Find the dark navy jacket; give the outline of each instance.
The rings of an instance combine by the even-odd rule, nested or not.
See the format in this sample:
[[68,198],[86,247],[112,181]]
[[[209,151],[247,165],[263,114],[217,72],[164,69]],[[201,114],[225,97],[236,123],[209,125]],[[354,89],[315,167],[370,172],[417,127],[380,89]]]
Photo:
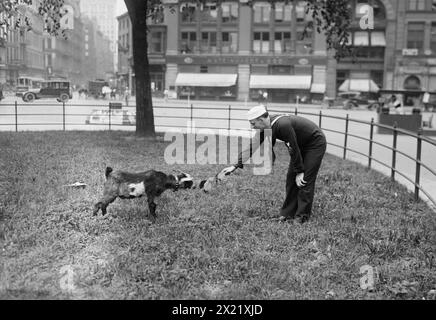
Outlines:
[[[274,148],[277,139],[283,141],[288,148],[291,158],[291,162],[294,172],[299,173],[304,172],[304,167],[302,153],[309,148],[316,147],[318,136],[323,134],[321,129],[313,122],[303,117],[291,115],[284,116],[278,115],[271,115],[270,118],[272,124],[277,117],[281,117],[272,125],[272,144]],[[254,151],[252,147],[254,140],[259,139],[260,141],[259,146],[264,140],[264,132],[262,131],[251,140],[250,149],[242,151],[239,155],[237,167],[243,168],[243,163],[251,157]],[[273,162],[275,157],[274,152],[273,153]]]

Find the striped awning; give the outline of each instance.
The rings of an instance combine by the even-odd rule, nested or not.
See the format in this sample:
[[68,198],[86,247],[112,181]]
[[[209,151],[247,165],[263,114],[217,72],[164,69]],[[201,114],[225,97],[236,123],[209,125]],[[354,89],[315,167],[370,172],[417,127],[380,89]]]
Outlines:
[[324,94],[326,90],[326,84],[320,83],[313,83],[311,87],[310,93],[317,93]]
[[348,79],[344,81],[344,83],[339,87],[339,91],[344,92],[348,91],[369,92],[378,92],[380,89],[374,81],[370,79]]
[[312,76],[310,75],[251,75],[250,80],[250,88],[255,89],[303,89],[308,90],[311,88],[311,84]]
[[385,33],[383,32],[372,32],[371,35],[371,45],[374,46],[386,47],[386,42]]
[[175,83],[176,86],[192,86],[197,87],[195,86],[206,87],[227,87],[235,85],[237,78],[237,74],[225,74],[203,73],[178,73]]

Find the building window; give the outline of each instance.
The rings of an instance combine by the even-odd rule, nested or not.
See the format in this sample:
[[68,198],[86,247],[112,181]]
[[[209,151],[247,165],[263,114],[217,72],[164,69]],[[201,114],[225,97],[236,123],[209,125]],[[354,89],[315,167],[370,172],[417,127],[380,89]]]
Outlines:
[[341,85],[345,82],[345,80],[349,79],[350,75],[350,71],[348,70],[338,70],[336,76],[336,90],[338,90]]
[[[160,8],[155,14],[153,17],[152,23],[156,24],[160,24],[164,23],[164,12],[162,8]],[[127,20],[126,22],[126,28],[127,26]]]
[[269,74],[274,75],[289,75],[294,74],[294,71],[293,66],[285,65],[273,65],[269,67]]
[[153,92],[158,91],[163,91],[163,82],[164,82],[162,74],[156,74],[150,73],[150,81],[152,85],[152,90]]
[[304,34],[304,31],[297,31],[297,46],[296,48],[297,54],[304,54],[304,55],[313,53],[312,52],[313,32],[313,30],[311,29],[307,29]]
[[197,47],[196,32],[182,32],[181,35],[181,45],[180,50],[182,54],[192,53],[196,51]]
[[436,53],[436,22],[432,22],[431,29],[431,46],[432,54],[435,55]]
[[148,48],[149,49],[149,53],[163,53],[164,51],[164,33],[160,31],[153,31],[155,32],[150,32],[150,44]]
[[217,33],[215,32],[202,32],[201,35],[201,39],[200,48],[202,53],[216,53],[217,47]]
[[310,19],[310,17],[306,15],[306,8],[307,4],[306,1],[298,1],[295,9],[296,9],[297,22],[302,22],[306,21]]
[[222,23],[236,23],[238,20],[238,3],[230,2],[224,2],[221,4],[222,12]]
[[192,23],[196,22],[196,16],[197,8],[196,4],[190,3],[183,3],[180,7],[181,17],[181,21],[184,23]]
[[385,52],[385,48],[379,47],[358,47],[356,50],[356,57],[361,58],[368,59],[372,59],[383,60],[384,58]]
[[275,32],[274,47],[274,52],[277,53],[290,52],[291,50],[291,33],[289,32]]
[[202,6],[201,15],[201,20],[205,22],[216,22],[217,20],[217,15],[218,13],[216,3],[208,2],[207,2]]
[[350,34],[349,43],[355,47],[355,51],[356,57],[366,59],[370,59],[383,60],[385,55],[385,49],[386,45],[385,34],[383,31],[373,31],[369,32],[363,31],[355,31]]
[[254,23],[269,23],[270,20],[271,6],[268,2],[257,2],[253,5],[254,17]]
[[200,68],[200,73],[208,73],[208,66],[206,65],[201,65]]
[[350,33],[349,44],[352,45],[359,47],[360,46],[381,47],[385,47],[386,45],[385,32],[383,31],[373,31],[369,32],[363,31],[355,31]]
[[421,83],[419,78],[415,76],[410,76],[405,80],[404,85],[404,89],[411,90],[420,90],[421,88]]
[[383,82],[384,72],[381,70],[372,70],[371,73],[371,79],[376,83],[379,88],[383,88],[384,87],[383,84],[384,80]]
[[269,69],[268,65],[257,65],[253,64],[252,66],[251,64],[251,74],[265,75],[269,74]]
[[412,11],[422,11],[426,10],[425,6],[426,0],[410,0],[408,1],[409,7],[408,9]]
[[285,3],[283,2],[279,2],[275,4],[275,14],[274,12],[275,17],[275,21],[276,23],[287,22],[291,21],[292,17],[292,5],[290,4],[285,5]]
[[304,31],[297,31],[297,39],[298,41],[302,41],[311,42],[313,37],[313,32],[312,30],[308,28],[304,34]]
[[409,22],[407,26],[407,48],[412,49],[417,49],[421,52],[424,48],[424,37],[425,23],[423,22]]
[[269,32],[254,32],[253,43],[253,52],[258,53],[269,53],[270,46],[269,37]]
[[233,53],[237,52],[237,43],[238,39],[237,34],[236,32],[223,32],[222,35],[222,43],[221,50],[222,48],[222,53]]

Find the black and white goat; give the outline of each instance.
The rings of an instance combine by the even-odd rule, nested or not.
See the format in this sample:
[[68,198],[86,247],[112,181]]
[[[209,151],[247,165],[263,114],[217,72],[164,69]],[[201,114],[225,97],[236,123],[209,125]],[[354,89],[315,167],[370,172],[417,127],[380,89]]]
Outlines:
[[177,175],[167,174],[159,171],[149,170],[144,172],[132,173],[121,171],[115,171],[111,168],[107,167],[105,172],[106,178],[103,195],[101,199],[94,205],[93,215],[95,216],[100,209],[105,216],[107,207],[112,202],[118,197],[122,199],[129,199],[141,197],[146,194],[150,213],[154,220],[156,217],[156,205],[154,201],[156,197],[160,196],[167,189],[173,190],[195,188],[193,179],[189,174],[181,173]]

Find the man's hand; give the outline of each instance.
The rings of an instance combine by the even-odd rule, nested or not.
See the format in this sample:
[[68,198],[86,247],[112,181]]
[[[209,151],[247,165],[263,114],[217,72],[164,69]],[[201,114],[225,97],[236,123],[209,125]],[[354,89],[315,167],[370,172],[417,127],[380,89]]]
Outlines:
[[305,186],[307,182],[304,179],[304,172],[303,172],[301,173],[300,173],[296,175],[296,179],[295,180],[298,187],[300,188]]
[[225,168],[220,172],[216,175],[217,180],[222,180],[226,177],[224,176],[230,175],[234,170],[235,172],[236,168],[235,166],[231,166],[226,168]]

